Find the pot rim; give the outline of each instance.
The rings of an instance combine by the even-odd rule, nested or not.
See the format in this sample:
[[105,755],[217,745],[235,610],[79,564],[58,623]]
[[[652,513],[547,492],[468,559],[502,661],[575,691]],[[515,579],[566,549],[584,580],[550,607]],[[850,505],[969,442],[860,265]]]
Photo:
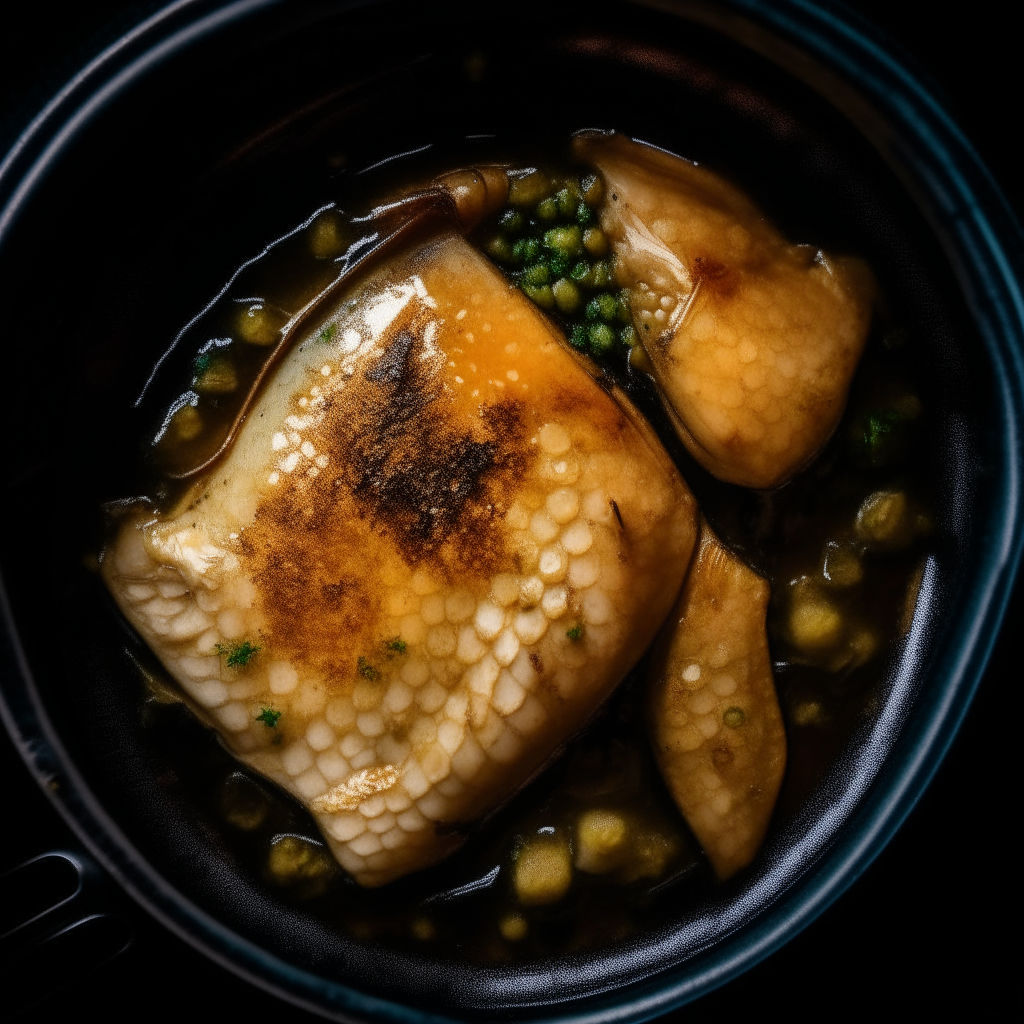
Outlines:
[[[757,52],[812,87],[850,119],[883,156],[929,220],[960,283],[994,371],[999,432],[991,455],[996,469],[993,508],[974,585],[964,596],[951,646],[957,657],[933,669],[930,688],[916,699],[914,717],[837,840],[774,904],[713,947],[662,973],[563,1010],[551,1005],[527,1011],[531,1018],[575,1024],[645,1021],[690,1001],[754,966],[809,924],[861,875],[910,813],[951,744],[980,681],[1004,614],[1023,547],[1021,428],[1024,423],[1024,307],[1019,278],[1023,248],[1020,226],[987,169],[934,95],[859,15],[828,0],[693,0],[633,0],[708,26]],[[5,677],[0,694],[0,716],[37,782],[80,840],[137,902],[176,934],[246,980],[307,1009],[337,1019],[419,1024],[443,1024],[454,1019],[372,996],[297,967],[243,938],[182,896],[137,851],[95,797],[64,748],[36,692],[1,580],[0,611],[5,623]],[[0,246],[29,197],[66,147],[102,108],[172,54],[284,0],[177,0],[121,37],[71,79],[28,126],[0,164]]]

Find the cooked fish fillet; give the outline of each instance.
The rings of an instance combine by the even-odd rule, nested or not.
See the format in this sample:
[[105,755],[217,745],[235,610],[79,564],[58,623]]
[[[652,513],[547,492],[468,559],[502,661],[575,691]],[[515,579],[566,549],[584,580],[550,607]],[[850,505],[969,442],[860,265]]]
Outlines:
[[752,860],[765,834],[783,776],[786,760],[786,739],[770,663],[765,626],[770,586],[722,546],[706,523],[702,523],[700,543],[677,607],[669,618],[651,666],[649,712],[655,754],[668,787],[720,878],[727,878]]
[[313,812],[339,862],[364,886],[378,885],[439,860],[460,844],[459,830],[508,798],[587,719],[649,643],[679,591],[698,533],[695,502],[656,438],[620,393],[601,388],[535,309],[459,236],[446,235],[381,267],[356,288],[288,355],[260,397],[228,455],[167,514],[138,513],[124,522],[102,560],[103,575],[124,613],[239,758],[295,794]]
[[630,289],[634,324],[684,443],[699,462],[722,480],[757,488],[777,486],[808,463],[829,438],[843,413],[849,385],[867,337],[875,285],[869,268],[859,259],[830,256],[812,247],[790,244],[748,197],[707,169],[617,134],[586,133],[576,138],[576,154],[600,171],[606,182],[606,199],[600,220],[616,251],[618,282]]

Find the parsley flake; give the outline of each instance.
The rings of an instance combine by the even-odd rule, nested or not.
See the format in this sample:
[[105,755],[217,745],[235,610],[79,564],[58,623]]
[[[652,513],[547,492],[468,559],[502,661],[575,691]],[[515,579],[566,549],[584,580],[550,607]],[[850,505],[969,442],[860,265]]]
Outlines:
[[583,637],[584,629],[583,625],[581,623],[577,623],[566,631],[566,636],[573,642],[578,642]]
[[222,644],[217,644],[215,648],[218,654],[226,657],[228,667],[238,668],[247,666],[262,648],[245,639],[245,641]]
[[256,718],[256,720],[262,722],[270,729],[275,729],[281,716],[282,712],[267,707],[263,707],[260,714]]
[[383,643],[387,651],[399,654],[405,654],[407,649],[407,644],[399,635]]
[[358,674],[371,681],[375,681],[378,675],[377,671],[364,657],[360,656],[357,663],[357,668]]
[[880,410],[873,413],[869,418],[863,437],[864,446],[870,454],[877,455],[902,418],[894,410]]

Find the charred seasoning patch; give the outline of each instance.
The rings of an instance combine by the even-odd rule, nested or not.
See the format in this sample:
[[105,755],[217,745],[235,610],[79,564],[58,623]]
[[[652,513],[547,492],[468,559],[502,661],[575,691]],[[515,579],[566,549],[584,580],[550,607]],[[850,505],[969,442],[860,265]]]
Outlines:
[[323,420],[314,439],[318,449],[331,455],[334,466],[314,476],[289,477],[259,505],[253,525],[240,538],[240,552],[258,592],[274,647],[320,667],[332,680],[351,679],[355,655],[376,648],[389,638],[373,633],[380,619],[380,595],[372,580],[388,564],[427,565],[444,578],[490,572],[508,558],[500,528],[508,497],[526,471],[529,452],[520,404],[515,401],[480,406],[476,415],[456,415],[437,363],[414,328],[398,331],[381,353],[325,401]]
[[321,517],[318,523],[303,515],[299,488],[260,508],[255,526],[242,535],[241,550],[248,563],[268,621],[270,638],[276,651],[290,650],[300,658],[323,669],[330,678],[350,676],[347,640],[358,645],[377,616],[377,602],[363,585],[355,559],[334,541],[324,537]]
[[421,356],[422,342],[408,330],[402,331],[364,375],[363,387],[354,386],[352,401],[345,402],[344,449],[349,453],[340,479],[355,501],[361,516],[389,534],[410,565],[429,559],[447,569],[485,569],[503,554],[499,532],[493,528],[503,511],[501,479],[518,478],[525,466],[524,431],[520,403],[510,401],[481,407],[479,429],[469,429],[446,416],[444,390]]

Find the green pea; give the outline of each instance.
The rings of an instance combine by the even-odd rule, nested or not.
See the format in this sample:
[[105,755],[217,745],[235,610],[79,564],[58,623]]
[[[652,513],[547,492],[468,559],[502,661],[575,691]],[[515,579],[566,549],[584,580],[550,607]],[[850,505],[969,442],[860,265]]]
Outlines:
[[603,198],[604,194],[604,187],[602,179],[597,174],[589,174],[584,177],[581,182],[581,189],[584,200],[588,206],[593,207],[599,205]]
[[596,296],[587,304],[586,315],[588,319],[610,322],[616,319],[617,304],[615,297],[608,293],[603,293]]
[[632,349],[637,345],[639,340],[634,327],[630,325],[622,328],[619,333],[619,340],[624,347]]
[[575,283],[563,277],[556,281],[552,286],[555,303],[562,313],[570,314],[576,311],[580,304],[581,298],[579,289]]
[[553,254],[547,262],[552,275],[556,277],[564,276],[568,273],[570,266],[570,261],[567,257],[557,254]]
[[550,277],[550,273],[546,264],[542,263],[537,263],[523,270],[522,277],[522,281],[523,285],[536,286],[546,285],[549,281]]
[[569,341],[573,348],[583,351],[587,350],[588,344],[587,329],[582,325],[578,324],[573,327],[569,337]]
[[506,232],[510,234],[519,234],[525,226],[526,222],[522,212],[516,209],[509,208],[504,211],[499,223],[501,228]]
[[553,308],[555,303],[553,292],[551,286],[547,284],[536,286],[523,283],[522,288],[523,292],[535,303],[543,308],[548,309]]
[[573,266],[569,276],[575,281],[585,283],[588,279],[591,272],[591,265],[585,261],[580,261]]
[[619,321],[624,324],[630,324],[632,320],[629,303],[629,291],[624,289],[616,299],[616,316]]
[[603,355],[612,349],[616,340],[615,334],[607,324],[599,323],[591,326],[588,330],[588,338],[591,350],[597,355]]
[[592,286],[596,288],[606,288],[613,284],[613,275],[611,266],[609,261],[601,261],[594,264],[593,269]]
[[582,238],[583,246],[590,255],[598,258],[604,256],[608,250],[608,242],[607,237],[601,229],[597,227],[591,227],[585,231]]
[[515,258],[512,245],[508,239],[503,234],[497,234],[486,244],[486,250],[489,255],[500,262],[508,264],[515,262]]
[[594,218],[591,210],[584,202],[578,204],[575,214],[576,222],[580,225],[585,227],[591,224]]
[[556,201],[552,198],[547,198],[538,204],[535,211],[536,218],[543,222],[550,222],[556,220],[558,216],[558,209]]
[[540,170],[533,170],[524,176],[511,178],[509,190],[509,202],[512,206],[524,208],[534,206],[550,194],[550,183],[545,175]]
[[565,227],[558,227],[546,231],[543,237],[545,247],[567,258],[576,258],[582,253],[583,237],[581,230],[577,225]]
[[512,247],[513,257],[516,263],[531,263],[536,261],[540,254],[541,247],[539,242],[533,238],[524,238],[516,241]]
[[561,217],[568,219],[573,217],[580,202],[580,192],[575,182],[570,182],[558,192],[555,197],[558,208],[558,212]]

